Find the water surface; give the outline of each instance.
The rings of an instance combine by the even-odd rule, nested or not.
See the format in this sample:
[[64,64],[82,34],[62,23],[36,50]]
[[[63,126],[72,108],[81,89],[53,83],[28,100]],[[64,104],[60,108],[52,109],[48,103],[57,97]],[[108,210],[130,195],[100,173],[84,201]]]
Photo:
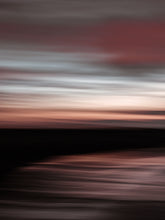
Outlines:
[[26,167],[22,167],[12,172],[1,185],[0,190],[1,195],[0,200],[0,219],[7,220],[13,219],[17,220],[40,219],[56,219],[60,220],[67,219],[116,219],[165,219],[165,157],[164,150],[158,149],[159,150],[148,149],[148,150],[120,152],[114,153],[106,153],[70,156],[53,157],[41,162],[31,164]]

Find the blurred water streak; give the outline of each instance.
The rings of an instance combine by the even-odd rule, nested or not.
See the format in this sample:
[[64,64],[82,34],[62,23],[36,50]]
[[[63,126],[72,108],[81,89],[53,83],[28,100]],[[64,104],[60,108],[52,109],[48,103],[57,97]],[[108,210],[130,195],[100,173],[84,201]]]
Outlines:
[[165,158],[164,151],[149,149],[146,151],[137,151],[117,153],[99,154],[72,156],[65,156],[51,159],[24,167],[20,168],[9,175],[5,182],[1,183],[0,192],[0,218],[5,220],[14,219],[59,219],[147,219],[164,219],[165,215]]

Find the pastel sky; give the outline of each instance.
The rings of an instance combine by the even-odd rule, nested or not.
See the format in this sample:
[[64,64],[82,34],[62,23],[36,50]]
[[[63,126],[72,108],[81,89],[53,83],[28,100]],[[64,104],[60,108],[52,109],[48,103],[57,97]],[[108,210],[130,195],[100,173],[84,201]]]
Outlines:
[[78,127],[82,128],[101,127],[148,127],[165,128],[165,122],[165,15],[164,11],[165,5],[164,1],[135,1],[129,0],[125,1],[119,0],[112,1],[101,0],[89,1],[83,0],[53,1],[8,0],[0,2],[0,118],[0,127],[16,127],[73,128]]

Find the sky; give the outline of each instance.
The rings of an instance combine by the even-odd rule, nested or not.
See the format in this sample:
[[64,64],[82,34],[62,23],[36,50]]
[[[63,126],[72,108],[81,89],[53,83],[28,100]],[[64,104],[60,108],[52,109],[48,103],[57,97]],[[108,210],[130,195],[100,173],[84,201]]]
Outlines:
[[145,0],[141,1],[129,0],[125,1],[121,0],[53,0],[0,0],[0,128],[101,128],[124,127],[140,127],[165,128],[165,8],[165,2],[160,0]]

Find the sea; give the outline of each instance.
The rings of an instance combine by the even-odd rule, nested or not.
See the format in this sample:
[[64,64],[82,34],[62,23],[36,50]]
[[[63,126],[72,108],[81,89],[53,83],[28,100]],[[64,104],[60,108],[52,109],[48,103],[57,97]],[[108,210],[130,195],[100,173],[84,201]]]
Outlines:
[[6,176],[0,184],[0,219],[3,220],[77,220],[128,220],[147,219],[152,220],[161,219],[165,219],[165,150],[153,148],[147,149],[111,152],[96,153],[90,154],[63,156],[53,156],[38,162],[31,163],[26,166],[16,168]]

